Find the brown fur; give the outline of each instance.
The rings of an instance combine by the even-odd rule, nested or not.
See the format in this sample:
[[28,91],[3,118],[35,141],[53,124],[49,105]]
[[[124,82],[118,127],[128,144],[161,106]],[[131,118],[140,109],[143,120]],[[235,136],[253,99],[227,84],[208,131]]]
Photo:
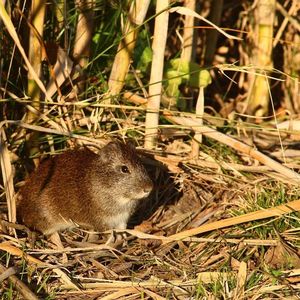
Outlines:
[[[86,149],[69,151],[43,162],[27,179],[24,186],[20,190],[17,205],[17,211],[18,219],[30,228],[38,230],[45,234],[49,234],[78,224],[101,231],[112,228],[126,228],[128,219],[135,210],[138,200],[148,196],[153,187],[152,183],[144,167],[138,158],[134,148],[119,142],[111,142],[103,148],[96,154]],[[128,174],[125,165],[129,171]]]

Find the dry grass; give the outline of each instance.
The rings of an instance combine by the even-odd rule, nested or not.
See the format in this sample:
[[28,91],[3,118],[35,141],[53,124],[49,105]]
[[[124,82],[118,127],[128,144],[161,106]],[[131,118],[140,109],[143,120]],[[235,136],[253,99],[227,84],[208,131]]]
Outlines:
[[[88,233],[79,229],[62,233],[62,238],[68,260],[44,237],[38,235],[35,240],[25,230],[6,232],[10,227],[3,224],[0,239],[2,279],[9,278],[2,282],[2,299],[21,299],[25,288],[12,283],[15,277],[16,282],[21,280],[34,294],[43,299],[232,299],[249,299],[297,297],[299,288],[299,216],[296,212],[252,222],[244,222],[240,224],[189,236],[176,241],[176,234],[199,228],[204,224],[210,224],[255,211],[271,208],[287,202],[299,199],[298,187],[273,178],[279,175],[273,170],[257,165],[253,159],[233,152],[227,147],[207,139],[202,147],[198,163],[189,159],[190,144],[180,138],[166,144],[164,151],[148,154],[144,159],[153,177],[156,187],[151,199],[140,208],[123,240],[118,239],[112,244],[105,246],[109,233],[100,234],[97,240],[88,241]],[[289,164],[293,163],[293,168],[300,168],[295,159],[290,159]],[[238,170],[233,167],[245,165],[248,160],[245,170]],[[5,214],[5,203],[1,208]],[[265,131],[266,136],[271,136]]]
[[[224,2],[224,7],[211,5],[209,12],[203,4],[196,15],[183,7],[183,1],[171,1],[170,18],[167,44],[161,53],[160,62],[179,57],[183,47],[180,35],[184,27],[183,16],[191,14],[202,21],[198,27],[197,54],[200,65],[207,65],[213,82],[205,90],[205,113],[202,109],[195,113],[193,100],[200,86],[193,86],[190,79],[200,71],[189,71],[161,79],[164,72],[162,63],[151,71],[159,77],[154,82],[163,88],[150,95],[163,96],[162,103],[149,105],[150,57],[144,56],[144,50],[150,50],[155,18],[153,0],[145,24],[135,23],[133,34],[140,30],[138,38],[142,48],[132,55],[133,48],[119,62],[116,45],[122,45],[130,36],[126,27],[119,28],[128,15],[118,1],[96,1],[95,34],[89,41],[95,49],[81,60],[84,66],[81,70],[66,49],[75,49],[73,36],[76,32],[77,13],[75,6],[66,12],[66,19],[60,21],[56,1],[47,1],[47,13],[52,17],[45,22],[48,45],[41,41],[40,49],[55,52],[56,60],[47,59],[43,83],[28,58],[23,43],[27,41],[23,29],[32,24],[25,8],[15,6],[9,14],[0,2],[0,16],[4,25],[0,32],[1,46],[6,52],[0,62],[3,77],[0,81],[1,120],[0,125],[0,160],[3,185],[0,189],[0,299],[5,300],[30,299],[290,299],[300,299],[299,178],[300,161],[299,142],[300,138],[299,113],[299,42],[297,13],[299,9],[296,1],[276,1],[277,6],[274,39],[270,37],[268,42],[274,46],[273,67],[267,68],[253,60],[257,24],[253,20],[256,4],[263,1]],[[34,157],[58,154],[68,148],[84,144],[101,146],[102,138],[115,138],[132,139],[136,144],[155,184],[155,189],[150,198],[142,204],[126,230],[92,234],[79,228],[61,233],[64,250],[59,250],[44,236],[32,233],[22,225],[15,223],[15,196],[26,175],[29,148],[39,149]],[[248,112],[249,100],[255,86],[252,81],[257,76],[267,82],[270,111],[263,111],[264,117],[260,117],[261,108]],[[186,78],[178,86],[178,105],[184,103],[188,112],[180,113],[171,106],[173,99],[165,93],[171,80],[181,76]],[[212,44],[203,17],[215,10],[223,10],[218,26],[211,24],[221,35]],[[43,94],[38,107],[26,90],[30,73]],[[155,151],[144,150],[145,134],[149,129],[159,133],[155,139],[158,143]],[[147,104],[149,113],[156,113],[154,122],[145,126]],[[199,157],[191,156],[193,145],[199,152]],[[112,233],[117,237],[113,242],[105,244]],[[34,115],[34,123],[28,123],[28,115]],[[207,62],[204,58],[214,53],[212,60]],[[203,143],[197,143],[195,133],[202,139]],[[33,141],[39,145],[27,145],[25,141]],[[216,49],[205,53],[211,47]]]

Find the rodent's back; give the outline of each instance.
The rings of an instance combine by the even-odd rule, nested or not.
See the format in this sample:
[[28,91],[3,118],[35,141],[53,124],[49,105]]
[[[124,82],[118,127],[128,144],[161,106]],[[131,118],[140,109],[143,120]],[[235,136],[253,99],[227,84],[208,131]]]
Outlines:
[[68,151],[41,164],[39,168],[26,180],[25,185],[20,191],[20,199],[17,205],[17,211],[20,218],[26,225],[48,234],[71,226],[73,222],[100,230],[115,228],[125,228],[128,220],[135,208],[138,200],[147,196],[152,189],[152,183],[146,171],[132,147],[116,142],[111,142],[96,154],[86,149],[74,151]]
[[17,205],[17,211],[18,219],[31,228],[47,233],[48,229],[53,228],[52,224],[57,223],[61,219],[60,214],[65,220],[60,223],[66,223],[67,228],[68,220],[73,211],[77,211],[83,206],[87,198],[82,196],[87,187],[85,178],[87,174],[84,170],[92,163],[94,154],[86,151],[88,150],[75,150],[73,151],[67,151],[62,154],[42,162],[38,168],[26,179],[25,184],[20,190]]

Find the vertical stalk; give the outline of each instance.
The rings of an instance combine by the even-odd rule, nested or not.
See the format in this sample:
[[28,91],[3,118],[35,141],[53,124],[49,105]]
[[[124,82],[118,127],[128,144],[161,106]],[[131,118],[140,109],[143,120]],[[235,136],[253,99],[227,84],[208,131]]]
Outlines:
[[[204,105],[204,87],[202,86],[199,87],[199,92],[196,107],[196,116],[198,119],[199,117],[198,122],[201,127],[203,125]],[[195,135],[193,140],[192,141],[191,157],[194,159],[197,159],[199,155],[199,143],[202,143],[202,132],[195,129]]]
[[[219,33],[216,29],[212,29],[207,32],[207,41],[204,60],[204,64],[209,66],[212,65],[216,50],[218,37]],[[212,1],[211,2],[211,7],[210,16],[209,20],[217,26],[219,26],[223,9],[223,0],[214,0]]]
[[[193,52],[194,32],[194,16],[188,15],[187,15],[186,14],[184,22],[183,37],[183,43],[182,47],[183,49],[181,55],[181,59],[184,61],[190,62],[192,60]],[[196,0],[185,0],[184,2],[184,6],[194,11],[195,11],[196,7]]]
[[7,140],[4,128],[0,128],[0,163],[4,188],[6,196],[8,211],[8,220],[11,222],[16,222],[16,212],[15,193],[13,181],[14,174],[11,163],[9,152],[7,146]]
[[[46,0],[32,0],[31,9],[31,16],[30,20],[33,26],[30,30],[29,43],[29,61],[35,72],[40,79],[41,71],[42,47],[42,44],[41,46],[43,34],[44,20],[46,4]],[[29,71],[28,76],[28,94],[31,98],[32,106],[38,110],[40,106],[40,90],[33,77]],[[32,124],[37,117],[37,116],[29,111],[27,117],[27,121]]]
[[[29,61],[38,78],[42,77],[41,76],[42,48],[43,50],[42,43],[44,21],[46,6],[46,0],[32,0],[31,6],[31,10],[30,19],[33,28],[30,29],[29,42]],[[28,89],[27,93],[31,100],[31,104],[38,112],[40,108],[40,98],[41,96],[39,87],[31,72],[28,72]],[[27,151],[30,156],[35,154],[39,152],[39,148],[37,144],[38,134],[34,133],[26,136],[27,146]],[[34,123],[38,116],[31,111],[27,111],[27,123]],[[39,161],[34,160],[35,165],[37,165]]]
[[[112,96],[118,95],[121,91],[124,85],[125,78],[128,72],[133,51],[135,47],[137,36],[139,31],[137,26],[141,25],[144,21],[151,0],[137,0],[132,2],[128,18],[122,32],[124,37],[119,44],[117,53],[115,57],[110,76],[108,84],[109,90],[109,95]],[[107,97],[107,102],[110,103],[111,101],[111,97]]]
[[145,125],[145,142],[144,147],[150,149],[156,147],[158,130],[159,118],[159,110],[160,106],[163,74],[164,62],[164,54],[167,38],[168,27],[169,13],[166,9],[168,8],[169,4],[169,0],[162,0],[156,2],[156,14],[154,34],[153,43],[152,42],[153,57],[151,69],[151,73],[149,87],[149,97],[147,105],[147,109]]
[[95,1],[93,0],[84,1],[80,0],[75,0],[76,7],[79,11],[79,14],[76,29],[76,33],[74,45],[73,56],[80,66],[83,68],[87,65],[89,58],[92,38],[94,26],[94,13],[93,9],[95,5]]
[[[96,3],[95,0],[75,0],[76,7],[79,12],[76,28],[76,32],[74,44],[73,55],[74,58],[81,68],[81,74],[83,78],[86,76],[83,70],[87,65],[89,61],[92,40],[94,29],[94,8]],[[84,80],[82,80],[75,85],[73,90],[75,97],[80,94],[84,93],[86,85]],[[82,116],[82,113],[79,108],[75,108],[74,115]]]
[[269,100],[269,85],[268,78],[263,75],[267,75],[271,69],[273,64],[272,61],[273,35],[273,27],[275,15],[275,10],[276,0],[258,0],[255,14],[255,18],[256,24],[255,24],[257,35],[255,43],[255,51],[252,52],[252,63],[258,68],[257,72],[262,73],[259,76],[255,75],[252,84],[252,90],[249,91],[248,100],[248,113],[253,114],[259,117],[264,115],[268,112]]

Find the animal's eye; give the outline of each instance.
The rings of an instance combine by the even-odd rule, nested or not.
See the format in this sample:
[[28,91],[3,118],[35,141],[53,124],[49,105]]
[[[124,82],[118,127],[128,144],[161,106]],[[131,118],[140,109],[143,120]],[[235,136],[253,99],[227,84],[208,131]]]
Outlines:
[[130,173],[130,172],[127,166],[126,165],[122,165],[124,166],[121,166],[121,172],[124,173]]

